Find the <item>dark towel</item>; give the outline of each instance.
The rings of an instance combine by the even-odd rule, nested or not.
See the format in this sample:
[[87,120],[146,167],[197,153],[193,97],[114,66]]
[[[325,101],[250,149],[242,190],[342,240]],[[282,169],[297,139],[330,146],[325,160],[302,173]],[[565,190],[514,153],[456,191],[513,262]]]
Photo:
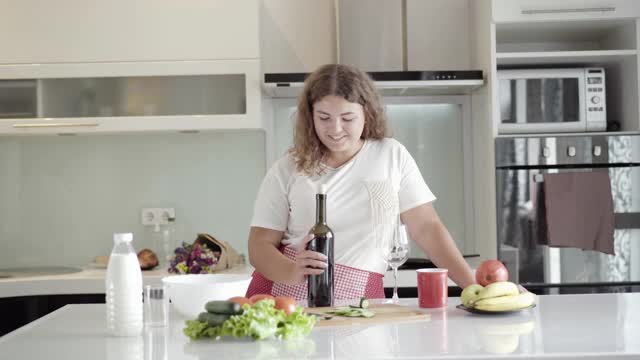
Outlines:
[[544,174],[544,181],[538,189],[537,202],[538,243],[554,247],[571,247],[597,251],[614,255],[614,243],[613,236],[615,225],[614,219],[613,204],[609,174],[605,171],[595,171],[593,172],[577,172]]

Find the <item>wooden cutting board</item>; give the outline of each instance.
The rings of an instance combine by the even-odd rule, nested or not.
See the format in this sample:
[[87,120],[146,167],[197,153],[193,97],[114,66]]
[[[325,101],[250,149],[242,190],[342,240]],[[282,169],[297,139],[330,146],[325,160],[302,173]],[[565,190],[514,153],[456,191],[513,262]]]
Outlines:
[[335,326],[358,325],[368,325],[399,322],[414,321],[426,321],[430,320],[430,315],[408,307],[394,304],[373,304],[368,308],[376,313],[372,318],[356,317],[345,317],[326,313],[334,308],[329,307],[313,308],[308,308],[307,311],[309,313],[333,315],[332,319],[324,319],[319,316],[316,326]]

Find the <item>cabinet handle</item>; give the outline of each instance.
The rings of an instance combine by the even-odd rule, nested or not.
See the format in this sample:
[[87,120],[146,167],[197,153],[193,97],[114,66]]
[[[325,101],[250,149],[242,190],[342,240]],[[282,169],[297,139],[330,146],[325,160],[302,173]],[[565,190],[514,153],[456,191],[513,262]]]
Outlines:
[[99,123],[30,123],[26,124],[13,124],[13,128],[45,128],[66,127],[94,127],[99,126]]
[[525,9],[520,12],[525,15],[548,14],[574,13],[578,13],[601,12],[612,12],[617,9],[614,7],[596,7],[592,8],[580,8],[558,9]]

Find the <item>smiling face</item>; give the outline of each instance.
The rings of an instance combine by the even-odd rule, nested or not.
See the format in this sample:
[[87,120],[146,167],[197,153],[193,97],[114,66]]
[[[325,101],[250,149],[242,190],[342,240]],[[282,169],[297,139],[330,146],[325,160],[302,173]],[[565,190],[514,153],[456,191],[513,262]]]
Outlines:
[[306,78],[303,92],[298,101],[293,145],[289,151],[295,160],[297,170],[308,175],[320,173],[322,164],[337,168],[353,157],[364,146],[365,139],[378,140],[383,139],[388,133],[382,100],[371,78],[364,72],[352,66],[343,64],[327,64],[320,67]]
[[363,108],[360,104],[350,102],[339,96],[328,95],[313,104],[313,120],[316,133],[321,142],[329,151],[328,165],[333,166],[339,166],[348,160],[359,151],[364,141],[361,137],[363,132],[365,121]]

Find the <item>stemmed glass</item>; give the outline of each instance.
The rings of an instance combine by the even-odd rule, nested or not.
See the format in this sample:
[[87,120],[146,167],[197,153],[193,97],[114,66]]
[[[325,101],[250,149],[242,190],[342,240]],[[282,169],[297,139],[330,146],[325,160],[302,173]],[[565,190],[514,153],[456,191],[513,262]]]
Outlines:
[[408,257],[409,247],[408,238],[404,224],[399,222],[394,227],[392,235],[386,246],[383,250],[383,257],[387,264],[392,268],[394,275],[394,288],[391,303],[399,303],[399,299],[397,291],[397,281],[398,267],[405,263]]

